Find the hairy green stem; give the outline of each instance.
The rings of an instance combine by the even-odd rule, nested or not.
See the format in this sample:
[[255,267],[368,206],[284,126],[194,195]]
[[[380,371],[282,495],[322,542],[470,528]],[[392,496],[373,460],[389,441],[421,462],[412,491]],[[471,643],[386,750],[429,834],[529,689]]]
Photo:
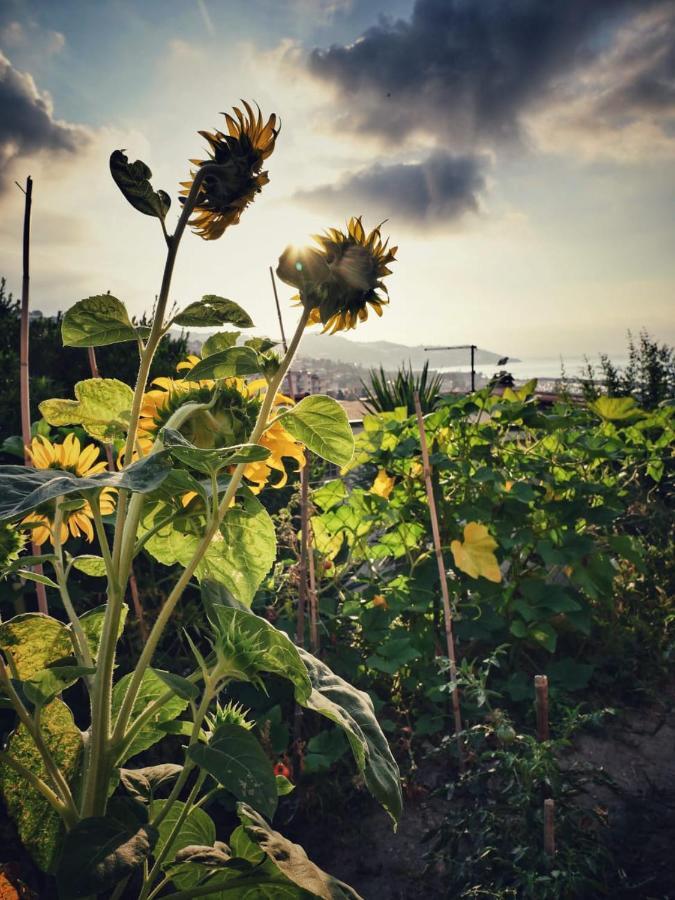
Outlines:
[[[62,508],[61,503],[62,497],[57,498],[53,532],[53,542],[55,554],[53,565],[62,602],[71,624],[73,639],[79,664],[90,668],[94,666],[87,639],[75,610],[68,590],[66,574],[63,564],[63,556],[61,538]],[[85,682],[91,691],[92,682],[90,676],[85,676]]]
[[207,776],[207,772],[200,772],[186,801],[159,853],[155,856],[152,868],[144,882],[144,885],[138,900],[147,900],[150,889],[161,870],[161,866],[169,852],[182,826],[193,807],[196,799]]
[[[166,626],[170,619],[177,604],[208,549],[240,485],[246,464],[240,463],[236,467],[218,508],[217,515],[212,519],[193,556],[166,600],[155,622],[136,666],[121,707],[113,736],[113,741],[119,741],[123,736],[146,669],[149,665]],[[275,395],[296,352],[310,313],[303,309],[303,314],[298,324],[294,336],[275,376],[271,379],[254,428],[248,441],[255,444],[266,430],[270,411],[274,403]]]
[[[119,497],[112,554],[112,570],[108,579],[108,601],[99,651],[97,668],[92,695],[92,721],[81,813],[86,816],[101,814],[105,808],[111,759],[110,740],[112,681],[116,646],[128,572],[123,572],[120,566],[129,492],[121,489]],[[142,401],[154,353],[164,333],[164,320],[176,256],[180,241],[194,207],[202,181],[214,167],[209,165],[201,168],[196,174],[173,236],[167,238],[167,254],[157,306],[150,333],[141,356],[138,375],[133,397],[124,457],[126,466],[131,464],[135,445]]]

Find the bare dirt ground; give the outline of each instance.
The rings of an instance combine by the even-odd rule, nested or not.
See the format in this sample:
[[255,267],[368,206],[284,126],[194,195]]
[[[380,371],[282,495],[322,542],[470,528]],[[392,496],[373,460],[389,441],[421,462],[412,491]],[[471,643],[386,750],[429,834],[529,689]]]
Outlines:
[[[626,709],[601,733],[579,737],[568,762],[604,770],[614,782],[613,788],[594,786],[581,803],[601,807],[608,813],[606,838],[616,863],[615,882],[600,897],[624,900],[675,900],[675,687],[665,693],[661,702],[640,708]],[[423,836],[436,827],[443,814],[442,802],[431,795],[443,780],[439,770],[423,766],[416,774],[414,787],[407,801],[399,830],[394,835],[388,817],[364,798],[346,816],[342,810],[325,810],[319,828],[298,825],[294,838],[304,844],[312,858],[334,876],[353,886],[367,900],[446,900],[441,877],[436,873],[425,873]],[[595,900],[588,896],[577,900]]]

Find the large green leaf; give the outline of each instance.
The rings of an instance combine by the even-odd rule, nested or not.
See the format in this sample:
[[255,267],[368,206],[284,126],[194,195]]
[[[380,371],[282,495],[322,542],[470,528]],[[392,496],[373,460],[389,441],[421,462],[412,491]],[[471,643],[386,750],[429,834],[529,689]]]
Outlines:
[[[143,726],[133,739],[131,744],[125,749],[124,759],[117,760],[121,763],[152,746],[165,736],[165,732],[158,728],[158,724],[173,720],[188,706],[188,700],[173,694],[161,707],[152,719]],[[131,715],[130,724],[145,710],[148,705],[163,696],[169,689],[165,681],[157,675],[153,669],[147,669],[144,674],[140,689],[136,698]],[[113,721],[117,717],[133,673],[128,673],[114,686],[112,702]]]
[[21,684],[21,688],[24,696],[34,707],[42,707],[49,703],[62,693],[65,689],[76,683],[81,677],[95,673],[95,668],[75,665],[59,665],[43,669]]
[[147,493],[157,488],[171,471],[167,452],[160,452],[144,458],[122,471],[116,472],[103,472],[90,477],[79,477],[73,473],[50,469],[34,469],[29,467],[12,465],[0,466],[0,520],[8,520],[21,517],[45,503],[58,497],[109,487],[124,488],[136,492]]
[[190,381],[197,381],[207,379],[220,379],[253,374],[261,371],[259,359],[255,351],[248,347],[234,347],[215,352],[201,360],[185,374],[184,379]]
[[81,820],[66,835],[56,874],[59,887],[59,895],[65,900],[76,900],[93,896],[113,888],[121,881],[135,872],[148,857],[157,838],[157,831],[147,823],[125,815],[123,820],[110,813],[104,817],[94,817]]
[[262,817],[248,805],[242,802],[238,804],[238,812],[247,836],[256,844],[282,873],[295,884],[322,900],[361,900],[360,896],[348,885],[339,881],[321,869],[309,859],[304,849],[299,845],[292,842],[270,827]]
[[253,327],[253,323],[249,315],[236,302],[214,295],[204,295],[202,300],[191,304],[173,318],[173,322],[178,325],[190,327],[209,327],[230,324],[240,328],[248,328]]
[[225,332],[217,332],[211,335],[203,344],[201,348],[201,355],[203,359],[213,354],[230,348],[236,345],[237,341],[240,336],[241,332],[235,331],[229,331]]
[[133,207],[144,214],[164,219],[170,207],[171,197],[163,190],[154,191],[149,180],[152,175],[150,168],[140,160],[130,163],[123,150],[115,150],[110,156],[110,169],[113,179],[124,196]]
[[335,399],[322,395],[313,395],[303,399],[283,416],[284,428],[311,451],[326,460],[340,466],[348,465],[354,453],[354,439],[345,410]]
[[81,347],[90,347],[103,346],[137,339],[137,333],[122,302],[110,294],[92,296],[77,302],[65,313],[62,323],[62,339],[64,346]]
[[358,766],[363,771],[366,784],[371,793],[384,807],[396,824],[402,811],[402,797],[399,770],[376,718],[372,702],[368,694],[357,689],[331,671],[329,667],[302,648],[298,648],[298,652],[308,671],[313,690],[308,699],[296,692],[296,698],[300,704],[321,714],[339,725],[345,731]]
[[[41,794],[21,775],[5,764],[0,764],[0,786],[7,811],[15,823],[22,842],[30,852],[38,866],[45,871],[50,871],[54,865],[63,830],[61,819]],[[57,698],[43,709],[40,718],[42,734],[56,764],[70,783],[74,778],[82,745],[82,737],[67,706]],[[41,757],[30,735],[22,724],[9,739],[7,750],[10,755],[49,785],[50,781]]]
[[[237,496],[238,505],[229,509],[225,515],[220,530],[214,537],[202,561],[197,568],[196,575],[200,582],[215,581],[221,584],[242,604],[250,606],[257,589],[274,562],[276,554],[276,537],[273,522],[262,504],[247,490]],[[200,541],[200,535],[181,530],[176,524],[169,523],[146,542],[145,549],[156,559],[164,565],[178,564],[185,566],[190,562]],[[142,522],[143,531],[153,527],[155,516],[162,517],[163,513],[161,509],[152,511]]]
[[207,744],[203,743],[193,744],[188,751],[188,756],[237,799],[245,801],[271,819],[276,811],[278,800],[276,782],[271,763],[256,737],[248,730],[239,725],[227,723],[218,727]]
[[123,438],[127,431],[133,398],[133,391],[129,386],[116,379],[91,378],[77,383],[74,388],[75,400],[59,399],[44,400],[39,406],[40,411],[47,422],[52,426],[81,425],[88,434],[97,440],[110,443],[117,439]]
[[267,511],[256,497],[249,493],[244,493],[241,504],[227,510],[219,531],[210,545],[204,558],[195,571],[199,580],[215,580],[224,585],[237,600],[249,607],[260,584],[270,569],[276,557],[276,535],[273,522]]
[[106,567],[104,559],[100,556],[89,554],[86,554],[76,557],[72,561],[72,567],[92,577],[106,577]]
[[270,673],[287,679],[293,683],[296,696],[301,702],[309,699],[312,692],[312,687],[306,667],[299,654],[298,650],[289,637],[266,620],[248,611],[210,602],[207,608],[207,613],[215,634],[214,644],[217,656],[221,654],[228,662],[228,668],[236,680],[257,681],[259,673]]
[[[213,845],[216,838],[216,828],[210,816],[200,808],[192,808],[181,825],[179,831],[172,841],[164,860],[163,869],[171,868],[177,853],[187,847],[197,845]],[[162,852],[180,815],[184,809],[185,803],[176,800],[159,826],[159,836],[155,849],[156,854]],[[182,890],[187,890],[197,884],[205,874],[204,870],[190,865],[183,865],[173,871],[171,880]],[[167,801],[158,799],[152,803],[150,809],[152,819],[162,810]]]
[[173,457],[186,466],[206,474],[219,471],[226,467],[240,463],[248,463],[267,459],[270,454],[270,450],[258,444],[242,444],[229,447],[213,449],[205,449],[197,448],[179,432],[172,429],[164,429],[160,432],[163,443]]
[[73,651],[73,646],[67,626],[50,616],[38,613],[25,613],[0,624],[0,649],[5,656],[10,656],[18,678],[22,680],[28,680],[52,663],[70,656]]
[[120,780],[133,799],[145,803],[152,801],[157,790],[175,780],[184,768],[179,764],[165,763],[153,766],[131,769],[122,768],[119,770]]

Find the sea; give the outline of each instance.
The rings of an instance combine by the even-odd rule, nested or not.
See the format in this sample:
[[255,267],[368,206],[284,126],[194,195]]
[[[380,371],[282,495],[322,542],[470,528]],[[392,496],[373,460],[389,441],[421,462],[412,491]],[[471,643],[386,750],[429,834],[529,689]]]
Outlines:
[[[512,374],[516,382],[523,382],[535,378],[544,381],[554,381],[563,378],[563,368],[566,378],[570,381],[577,380],[585,371],[588,360],[595,367],[597,379],[601,378],[598,356],[588,357],[573,355],[552,357],[548,356],[536,357],[528,357],[516,362],[509,361],[504,365],[499,367],[494,363],[484,364],[476,364],[476,373],[488,379],[499,370],[505,370]],[[439,367],[438,372],[445,373],[455,372],[468,373],[472,370],[470,365]],[[628,358],[624,356],[610,357],[613,364],[620,370],[628,364]]]

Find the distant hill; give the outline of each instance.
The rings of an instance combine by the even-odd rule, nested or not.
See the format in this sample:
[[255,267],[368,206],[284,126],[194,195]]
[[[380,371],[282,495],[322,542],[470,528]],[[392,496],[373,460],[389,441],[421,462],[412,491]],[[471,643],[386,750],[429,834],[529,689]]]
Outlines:
[[[402,365],[411,364],[414,369],[421,369],[427,359],[433,368],[441,368],[470,364],[470,350],[460,350],[425,352],[424,345],[412,346],[398,344],[386,341],[356,342],[343,337],[318,334],[306,334],[303,338],[298,354],[300,358],[326,359],[363,366],[370,368],[382,366],[387,370],[396,370]],[[485,365],[496,364],[503,355],[479,348],[475,352],[475,361],[477,365]]]
[[[367,368],[383,366],[388,371],[397,369],[401,366],[411,364],[414,369],[421,369],[428,359],[432,368],[441,368],[465,365],[471,363],[469,350],[460,350],[425,352],[423,345],[409,346],[386,341],[358,342],[339,336],[308,333],[303,336],[298,355],[299,359],[329,360],[349,365],[356,365]],[[479,348],[475,352],[475,365],[494,365],[504,355]],[[209,334],[191,335],[190,346],[196,350]],[[510,358],[509,362],[518,362],[515,358]]]

